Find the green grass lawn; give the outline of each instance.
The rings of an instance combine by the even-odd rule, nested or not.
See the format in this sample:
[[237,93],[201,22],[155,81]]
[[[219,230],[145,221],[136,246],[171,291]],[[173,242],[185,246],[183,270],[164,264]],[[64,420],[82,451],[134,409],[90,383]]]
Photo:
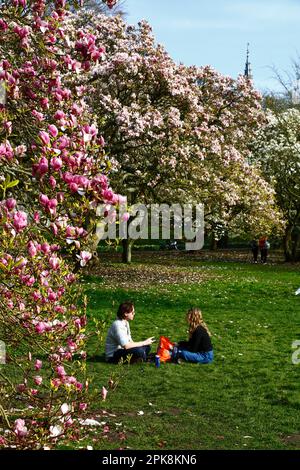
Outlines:
[[[118,304],[129,298],[135,302],[136,316],[131,325],[133,339],[138,341],[147,337],[165,335],[174,340],[187,338],[186,310],[192,306],[199,306],[211,331],[216,360],[210,365],[182,364],[163,364],[159,369],[152,364],[125,366],[106,365],[101,356],[103,345],[95,352],[96,342],[90,344],[89,371],[99,387],[106,386],[111,374],[123,376],[115,390],[110,390],[106,401],[95,405],[94,414],[103,424],[103,431],[97,431],[90,443],[98,449],[300,449],[300,425],[299,421],[300,401],[300,365],[292,364],[292,342],[300,338],[300,298],[293,293],[300,286],[299,267],[281,264],[255,265],[244,262],[218,262],[198,260],[183,254],[169,255],[166,259],[140,255],[131,266],[124,266],[114,261],[105,261],[98,275],[91,275],[86,278],[86,292],[89,297],[89,315],[101,319],[109,317],[106,330],[114,318]],[[105,271],[111,274],[106,280]]]

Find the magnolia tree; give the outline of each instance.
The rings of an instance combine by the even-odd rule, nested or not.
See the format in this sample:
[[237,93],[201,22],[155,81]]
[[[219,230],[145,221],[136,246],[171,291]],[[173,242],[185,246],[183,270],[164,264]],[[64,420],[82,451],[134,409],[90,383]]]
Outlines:
[[300,111],[295,109],[292,109],[276,114],[270,111],[267,114],[267,124],[257,135],[253,143],[252,160],[260,164],[266,179],[274,184],[277,202],[283,213],[286,223],[285,232],[283,241],[284,245],[285,257],[287,261],[296,260],[300,237],[300,173],[299,169],[300,165]]
[[[107,143],[106,148],[115,169],[110,178],[118,190],[127,196],[131,203],[172,202],[202,202],[205,207],[207,228],[212,230],[218,225],[240,231],[266,232],[278,223],[278,212],[275,207],[272,189],[263,179],[258,171],[247,163],[248,143],[255,130],[260,126],[263,120],[259,96],[249,81],[242,77],[237,80],[219,74],[209,67],[198,68],[176,65],[163,48],[155,43],[150,26],[142,21],[137,27],[129,26],[120,18],[113,18],[85,13],[81,13],[69,19],[70,37],[78,37],[84,31],[90,31],[92,41],[105,46],[106,61],[91,66],[84,84],[90,87],[90,103],[98,117],[97,123]],[[127,262],[130,258],[130,239],[123,242],[125,250],[122,257]]]
[[[200,193],[206,209],[206,222],[215,238],[219,238],[221,234],[228,230],[236,234],[258,236],[271,233],[272,230],[282,230],[282,215],[275,204],[273,187],[264,179],[260,170],[254,165],[249,163],[249,143],[256,131],[260,128],[264,121],[264,116],[262,112],[259,93],[254,90],[250,81],[241,76],[236,80],[218,73],[209,67],[205,67],[191,70],[194,75],[197,85],[197,96],[198,102],[203,108],[202,113],[198,114],[194,124],[192,137],[201,154],[192,155],[191,175],[190,180]],[[200,189],[196,184],[200,181]]]
[[[9,0],[2,3],[0,25],[0,85],[2,89],[0,111],[0,339],[5,344],[7,361],[0,370],[2,429],[0,436],[0,446],[15,446],[19,448],[37,448],[43,446],[53,446],[60,437],[68,436],[74,439],[78,437],[79,427],[78,416],[87,409],[88,380],[86,376],[85,328],[86,324],[85,299],[79,300],[77,278],[73,271],[76,263],[82,268],[92,256],[89,249],[95,210],[100,202],[116,204],[120,198],[110,189],[107,178],[107,161],[103,149],[104,141],[84,99],[85,88],[76,84],[76,78],[103,59],[104,51],[102,45],[90,44],[90,35],[82,32],[75,45],[70,41],[64,25],[67,16],[64,0],[46,4],[41,0]],[[17,403],[20,416],[13,411]]]

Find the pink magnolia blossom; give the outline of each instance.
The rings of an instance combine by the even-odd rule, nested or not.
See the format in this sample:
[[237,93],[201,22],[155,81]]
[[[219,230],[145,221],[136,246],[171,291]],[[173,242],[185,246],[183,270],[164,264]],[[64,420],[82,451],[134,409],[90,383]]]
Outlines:
[[19,255],[16,259],[17,263],[17,265],[16,269],[18,270],[22,270],[22,268],[23,268],[27,265],[28,261],[28,259],[20,256]]
[[60,406],[62,407],[60,408],[63,415],[64,415],[70,412],[71,411],[71,407],[66,403],[64,403]]
[[7,22],[2,19],[0,19],[0,30],[5,31],[8,29],[8,25]]
[[14,153],[13,149],[9,141],[8,140],[4,143],[0,144],[0,160],[2,156],[3,157],[10,161],[11,160],[13,159]]
[[61,158],[57,157],[53,157],[51,160],[50,164],[54,171],[57,171],[61,169],[62,165],[62,163],[63,163]]
[[44,322],[38,322],[35,327],[35,331],[39,334],[43,334],[46,330],[47,328],[47,324]]
[[35,110],[34,111],[33,109],[32,114],[37,120],[41,122],[42,121],[45,119],[44,114]]
[[66,376],[65,379],[65,383],[71,385],[76,385],[77,381],[75,377],[73,376]]
[[106,0],[107,6],[111,9],[115,6],[118,0]]
[[50,199],[46,207],[48,212],[52,215],[56,215],[56,210],[58,203],[57,199],[53,198],[54,199]]
[[10,198],[6,200],[5,203],[6,206],[9,211],[13,210],[16,206],[16,204],[17,204],[15,199],[14,198]]
[[50,246],[49,244],[45,242],[45,244],[44,242],[41,246],[41,250],[44,254],[48,254],[51,251]]
[[27,225],[27,214],[23,211],[19,211],[15,213],[13,219],[13,224],[17,232],[19,232],[23,230]]
[[4,127],[9,135],[10,134],[12,133],[12,122],[10,121],[5,121],[4,123]]
[[34,379],[35,384],[39,386],[43,382],[43,378],[40,376],[35,376]]
[[66,374],[65,370],[63,366],[58,366],[56,369],[56,371],[59,377],[65,377],[66,375]]
[[58,192],[56,195],[57,200],[60,204],[61,203],[64,201],[64,193],[62,192]]
[[14,430],[15,434],[19,437],[24,437],[28,434],[28,430],[26,426],[25,425],[25,421],[22,419],[16,419],[14,425],[15,423]]
[[46,157],[41,157],[36,168],[37,172],[41,175],[45,174],[47,173],[49,168],[48,163],[48,161]]
[[42,363],[43,365],[42,361],[37,359],[35,363],[35,370],[40,370],[42,367]]
[[45,97],[41,98],[40,102],[42,107],[45,109],[49,109],[49,99]]
[[52,387],[57,388],[62,384],[62,381],[60,379],[56,378],[55,379],[51,379],[51,383]]
[[90,252],[86,251],[82,251],[81,250],[80,255],[76,255],[77,257],[80,261],[80,266],[84,267],[92,257],[92,254]]
[[73,352],[77,349],[77,344],[75,342],[70,339],[67,340],[68,346],[70,351]]
[[34,242],[33,241],[29,241],[27,245],[28,252],[31,257],[32,257],[36,256],[37,252],[36,246]]
[[26,27],[21,27],[17,25],[15,27],[14,25],[13,31],[18,35],[20,39],[24,39],[30,34],[29,29],[29,27],[25,26]]
[[56,198],[52,198],[54,199],[50,199],[47,205],[51,211],[52,208],[53,209],[55,209],[57,206],[58,202]]
[[48,291],[48,299],[51,303],[51,301],[55,301],[57,298],[57,294],[50,289]]
[[44,206],[47,206],[48,202],[49,202],[49,198],[45,195],[44,194],[40,194],[39,199],[40,204]]
[[17,157],[23,157],[25,154],[27,150],[27,147],[24,145],[20,145],[16,147],[15,146],[14,152]]
[[65,114],[63,111],[59,110],[55,112],[54,117],[55,119],[59,120],[64,119],[66,115]]
[[65,422],[65,426],[68,427],[72,426],[74,421],[73,420],[71,416],[68,416]]
[[40,292],[38,291],[34,291],[33,294],[32,294],[35,301],[36,302],[42,298],[42,296]]
[[50,226],[52,231],[55,237],[56,236],[58,235],[58,228],[57,224],[53,223],[51,223]]
[[48,133],[44,131],[40,131],[39,134],[39,136],[43,144],[47,146],[50,144],[50,138]]
[[106,400],[107,394],[108,393],[107,389],[103,386],[101,391],[101,395],[104,402]]
[[57,183],[55,178],[51,175],[49,179],[49,183],[52,189],[54,189],[56,187]]
[[79,391],[82,391],[83,389],[83,384],[80,382],[76,382],[75,387],[76,385],[76,389]]
[[127,212],[125,213],[123,213],[121,219],[123,222],[127,222],[129,220],[130,216],[131,215]]
[[58,257],[54,254],[49,258],[49,264],[53,270],[57,270],[60,266],[60,261]]
[[71,191],[71,192],[75,193],[78,192],[79,187],[78,186],[76,183],[72,182],[73,183],[70,183],[69,187]]
[[63,427],[59,425],[55,425],[57,426],[50,426],[49,430],[51,438],[52,437],[57,437],[63,434]]
[[49,125],[48,128],[48,130],[52,137],[55,137],[53,138],[57,137],[58,133],[58,130],[56,126],[54,125]]

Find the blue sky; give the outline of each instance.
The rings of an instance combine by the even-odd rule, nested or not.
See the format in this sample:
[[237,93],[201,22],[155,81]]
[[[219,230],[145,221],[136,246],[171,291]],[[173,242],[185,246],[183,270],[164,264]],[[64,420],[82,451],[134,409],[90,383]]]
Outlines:
[[300,53],[300,0],[164,0],[126,0],[124,6],[127,13],[126,19],[127,23],[135,23],[144,18],[152,25],[154,35],[158,43],[163,44],[173,59],[177,62],[182,62],[187,65],[203,65],[210,64],[221,73],[235,77],[244,70],[247,42],[250,42],[250,59],[255,85],[260,91],[271,90],[279,90],[280,86],[273,77],[274,73],[270,68],[275,65],[280,71],[291,71],[292,67],[291,63]]

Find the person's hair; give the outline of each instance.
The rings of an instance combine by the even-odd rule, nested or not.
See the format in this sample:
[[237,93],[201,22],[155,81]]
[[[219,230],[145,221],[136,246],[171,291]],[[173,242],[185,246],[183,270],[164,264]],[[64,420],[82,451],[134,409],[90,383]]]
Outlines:
[[187,320],[189,324],[189,337],[191,338],[192,335],[195,330],[198,326],[202,326],[207,332],[211,337],[211,334],[206,324],[203,319],[201,310],[198,308],[191,308],[187,313]]
[[125,319],[125,315],[129,313],[131,313],[134,308],[134,306],[133,302],[129,301],[127,301],[120,304],[120,305],[117,312],[117,317],[120,319]]

